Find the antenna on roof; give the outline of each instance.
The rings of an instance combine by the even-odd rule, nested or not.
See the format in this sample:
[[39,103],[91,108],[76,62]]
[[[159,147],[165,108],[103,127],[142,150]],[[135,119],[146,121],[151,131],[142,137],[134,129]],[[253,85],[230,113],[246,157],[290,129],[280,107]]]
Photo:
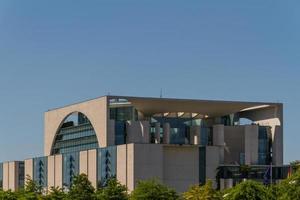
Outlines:
[[160,92],[160,98],[164,97],[163,96],[162,92],[163,93],[162,88],[161,87]]

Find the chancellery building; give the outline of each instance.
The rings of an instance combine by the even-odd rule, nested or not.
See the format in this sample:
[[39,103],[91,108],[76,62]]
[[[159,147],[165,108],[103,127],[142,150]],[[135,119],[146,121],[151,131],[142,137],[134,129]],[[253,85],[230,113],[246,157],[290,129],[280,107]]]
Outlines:
[[[213,181],[214,186],[222,189],[231,187],[246,178],[264,181],[267,169],[271,167],[271,175],[273,183],[287,177],[287,166],[283,166],[283,105],[279,103],[222,101],[179,99],[137,97],[117,96],[104,96],[98,98],[46,111],[44,117],[44,156],[31,158],[21,161],[0,162],[0,186],[4,190],[17,190],[24,187],[25,177],[30,176],[36,183],[45,188],[56,187],[68,188],[74,176],[82,173],[86,174],[94,187],[102,186],[110,177],[115,177],[131,191],[135,188],[139,180],[143,180],[155,178],[180,192],[186,191],[190,185],[202,184],[209,180]],[[245,178],[245,171],[243,166],[247,166],[248,170]]]

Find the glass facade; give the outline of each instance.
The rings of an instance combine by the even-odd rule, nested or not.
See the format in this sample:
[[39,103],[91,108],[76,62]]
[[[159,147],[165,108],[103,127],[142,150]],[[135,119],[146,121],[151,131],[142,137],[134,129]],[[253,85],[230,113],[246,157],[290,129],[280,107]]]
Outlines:
[[63,168],[62,166],[63,174],[63,186],[66,187],[70,187],[73,180],[74,176],[79,174],[79,163],[80,161],[79,156],[79,152],[71,152],[73,153],[69,153],[63,154]]
[[258,164],[262,165],[266,165],[270,164],[271,160],[270,158],[271,156],[270,150],[271,142],[271,137],[269,133],[268,129],[270,129],[270,127],[264,126],[259,126],[258,151]]
[[19,171],[18,176],[18,184],[19,188],[24,188],[25,172],[25,166],[24,161],[19,161],[18,164],[18,173]]
[[116,146],[111,146],[109,147],[103,148],[99,148],[97,152],[97,178],[98,186],[101,186],[106,185],[107,180],[112,177],[115,177],[116,175],[116,168],[117,150]]
[[[224,179],[233,179],[234,183],[234,185],[242,181],[243,181],[244,178],[249,179],[257,180],[258,181],[263,182],[265,178],[265,175],[270,168],[270,166],[252,166],[247,169],[247,173],[245,173],[245,169],[242,168],[244,167],[238,166],[220,166],[218,169],[219,178]],[[274,180],[278,180],[287,178],[289,169],[289,166],[277,167],[272,166],[272,179]]]
[[191,118],[187,118],[171,117],[162,117],[156,116],[158,117],[153,116],[151,121],[154,123],[154,122],[158,122],[161,124],[169,123],[170,125],[170,143],[173,144],[183,144],[187,143],[189,139],[189,135],[191,122]]
[[74,113],[67,118],[58,132],[56,136],[54,144],[52,150],[52,155],[55,154],[60,154],[73,152],[86,150],[98,148],[98,142],[97,137],[91,123],[90,122],[82,113]]
[[[155,123],[151,123],[150,130],[150,143],[155,143],[156,128]],[[160,141],[158,142],[162,143],[163,141],[163,128],[161,124],[159,128],[160,130],[159,129],[160,135]]]
[[136,122],[138,115],[136,109],[135,109],[131,106],[127,106],[125,107],[111,107],[110,110],[110,119],[112,119],[118,121],[124,121],[135,120]]
[[118,145],[125,144],[126,136],[126,122],[122,121],[115,121],[115,144]]
[[3,163],[0,163],[0,189],[3,188]]
[[126,142],[126,122],[129,121],[137,121],[138,119],[138,113],[137,111],[131,104],[127,99],[117,98],[115,99],[110,99],[109,102],[109,106],[110,106],[109,110],[110,114],[109,119],[114,120],[115,122],[115,144],[118,145],[125,144]]
[[47,187],[47,180],[48,174],[47,176],[48,168],[48,162],[47,157],[38,157],[33,159],[33,179],[38,185],[43,187]]
[[206,147],[199,147],[199,183],[201,184],[205,184],[206,182]]
[[200,141],[201,143],[200,144],[204,146],[208,146],[207,145],[211,146],[213,142],[213,129],[211,128],[204,127],[200,127],[201,131],[200,129],[200,138],[201,136]]
[[240,153],[240,159],[239,164],[241,165],[245,165],[245,153]]

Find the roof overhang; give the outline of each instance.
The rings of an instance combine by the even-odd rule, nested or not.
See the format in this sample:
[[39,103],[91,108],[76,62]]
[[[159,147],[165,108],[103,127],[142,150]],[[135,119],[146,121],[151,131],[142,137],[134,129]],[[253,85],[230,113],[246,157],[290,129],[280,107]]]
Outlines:
[[226,115],[239,112],[254,110],[272,107],[279,105],[275,103],[253,102],[226,101],[206,100],[181,99],[159,98],[136,97],[120,96],[111,96],[108,98],[123,98],[128,100],[136,109],[149,116],[155,114],[159,113],[176,112],[181,112],[200,113],[204,115],[208,115],[209,117],[220,116]]

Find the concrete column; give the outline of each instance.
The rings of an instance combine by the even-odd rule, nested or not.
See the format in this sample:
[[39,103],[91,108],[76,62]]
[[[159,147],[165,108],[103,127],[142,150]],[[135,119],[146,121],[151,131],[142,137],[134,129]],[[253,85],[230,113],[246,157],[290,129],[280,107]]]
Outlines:
[[192,126],[190,129],[190,144],[197,145],[201,144],[201,142],[200,139],[201,141],[200,134],[201,134],[200,130],[200,126]]
[[283,136],[282,127],[278,126],[274,126],[275,129],[273,139],[273,148],[272,146],[273,152],[273,161],[272,161],[274,165],[283,165]]
[[94,188],[95,187],[96,189],[97,185],[97,150],[95,149],[91,150],[88,151],[88,152],[87,169],[88,167],[88,177],[91,182]]
[[224,146],[224,125],[218,124],[219,125],[214,125],[213,128],[213,145],[216,146]]
[[160,143],[160,123],[155,123],[155,143],[158,144]]
[[8,190],[9,188],[9,162],[5,162],[4,164],[3,162],[3,190]]
[[245,164],[247,165],[251,165],[257,164],[258,160],[258,132],[259,130],[257,125],[246,125],[245,128]]
[[108,120],[107,140],[109,145],[115,145],[115,120]]
[[84,174],[88,175],[88,151],[81,151],[79,157],[80,162],[79,163],[79,172],[80,174]]
[[225,189],[226,189],[225,186],[225,179],[221,179],[219,180],[220,182],[220,189],[221,191]]
[[16,179],[17,171],[16,169],[17,167],[15,162],[9,162],[9,189],[13,191],[17,190],[16,189]]
[[62,156],[63,155],[55,155],[55,159],[54,157],[55,161],[55,186],[57,187],[61,187],[62,189],[63,183],[63,179],[62,168],[63,170],[62,165],[63,164],[62,161],[63,163]]
[[147,144],[150,143],[150,125],[148,121],[140,121],[141,130],[142,136],[142,142]]
[[212,180],[213,182],[213,186],[215,187],[217,186],[216,179],[216,170],[217,168],[220,164],[220,152],[219,152],[220,147],[216,146],[206,146],[206,180]]
[[26,177],[29,176],[32,180],[33,178],[33,159],[28,159],[24,161],[25,173],[24,172],[25,178],[24,176],[25,180],[23,181],[26,181]]
[[48,183],[47,186],[48,184],[48,191],[51,187],[55,187],[55,156],[48,156],[48,161],[47,165],[48,165],[47,167],[48,171],[48,175],[47,179]]
[[127,156],[127,148],[128,144],[123,144],[125,145],[118,145],[117,148],[117,162],[116,177],[119,182],[124,185],[127,186],[127,161],[128,163]]
[[224,137],[224,125],[222,124],[217,124],[219,125],[214,125],[213,128],[213,146],[218,146],[219,148],[219,163],[224,163],[224,150],[225,146]]
[[141,126],[140,122],[136,121],[130,121],[126,124],[127,136],[127,143],[141,143],[143,142]]
[[168,123],[164,123],[163,126],[163,143],[166,144],[170,144],[170,124]]

